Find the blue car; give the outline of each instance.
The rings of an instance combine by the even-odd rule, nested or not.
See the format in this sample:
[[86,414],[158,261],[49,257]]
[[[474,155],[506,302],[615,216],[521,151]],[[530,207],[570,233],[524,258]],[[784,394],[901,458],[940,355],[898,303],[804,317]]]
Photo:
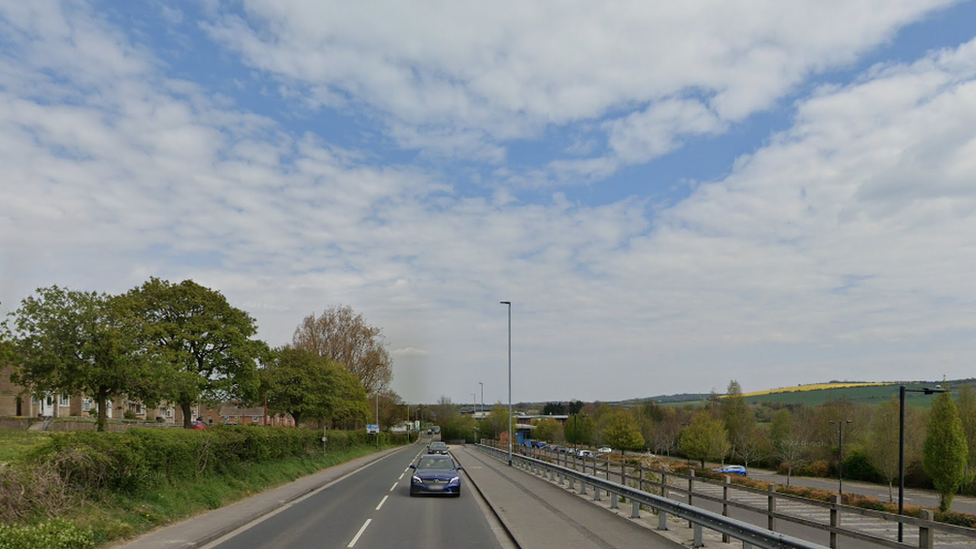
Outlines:
[[747,471],[745,467],[740,465],[725,465],[720,467],[713,470],[715,472],[727,474],[734,474],[738,475],[747,476]]
[[410,496],[425,494],[450,495],[456,497],[460,497],[460,472],[463,468],[455,463],[450,455],[429,454],[420,458],[417,463],[409,467],[414,470],[410,490]]

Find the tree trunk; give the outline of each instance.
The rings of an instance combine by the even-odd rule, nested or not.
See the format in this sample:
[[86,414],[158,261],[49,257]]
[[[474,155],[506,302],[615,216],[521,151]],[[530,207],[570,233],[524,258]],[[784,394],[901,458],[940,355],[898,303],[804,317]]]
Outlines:
[[183,426],[186,430],[191,428],[191,402],[180,402],[179,404],[183,414]]
[[107,392],[103,389],[99,389],[96,393],[95,399],[98,412],[97,419],[97,431],[104,432],[107,426],[107,409],[106,405],[107,397]]

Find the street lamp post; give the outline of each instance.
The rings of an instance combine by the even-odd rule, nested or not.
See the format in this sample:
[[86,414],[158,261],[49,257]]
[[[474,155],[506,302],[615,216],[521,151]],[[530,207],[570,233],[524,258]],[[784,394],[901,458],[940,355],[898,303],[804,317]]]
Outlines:
[[[904,510],[904,450],[905,428],[905,400],[907,392],[915,392],[927,395],[946,392],[947,390],[938,385],[934,388],[926,387],[914,389],[910,389],[903,385],[899,386],[899,467],[898,515],[902,515]],[[898,527],[898,541],[903,542],[903,523],[899,520]]]
[[483,382],[479,382],[480,389],[481,395],[481,403],[480,412],[482,412],[483,414],[484,408],[484,402],[483,389],[484,385]]
[[843,491],[842,490],[843,464],[843,427],[845,424],[849,424],[853,422],[853,420],[839,420],[835,421],[830,421],[830,424],[838,424],[839,440],[839,453],[838,474],[839,488],[838,492],[842,502]]
[[508,309],[508,406],[509,410],[508,419],[508,465],[512,467],[512,446],[513,442],[512,423],[512,350],[511,327],[511,301],[501,301],[500,304],[507,305]]
[[379,451],[379,390],[376,393],[376,425],[377,429],[376,434],[376,447]]

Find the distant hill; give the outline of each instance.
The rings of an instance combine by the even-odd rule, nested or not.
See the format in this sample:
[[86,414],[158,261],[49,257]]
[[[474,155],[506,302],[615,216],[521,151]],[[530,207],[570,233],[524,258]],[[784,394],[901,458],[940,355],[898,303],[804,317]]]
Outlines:
[[[932,387],[940,385],[955,393],[960,386],[968,384],[976,386],[976,379],[967,379],[946,381],[876,382],[842,382],[834,381],[827,383],[802,385],[745,393],[743,395],[747,403],[762,403],[801,404],[812,406],[838,400],[845,400],[873,405],[898,397],[899,385],[903,384],[911,388]],[[679,399],[670,397],[655,397],[648,399],[666,405],[701,405],[710,395],[700,395],[697,401]],[[908,392],[906,396],[906,404],[918,407],[930,407],[933,398],[918,393]],[[679,397],[684,395],[673,395]]]

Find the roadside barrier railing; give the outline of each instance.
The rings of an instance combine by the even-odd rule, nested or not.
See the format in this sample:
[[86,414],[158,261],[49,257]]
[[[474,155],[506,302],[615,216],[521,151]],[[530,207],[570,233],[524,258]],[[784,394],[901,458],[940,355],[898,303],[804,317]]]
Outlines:
[[[730,506],[766,516],[768,529],[775,530],[777,519],[829,532],[831,549],[840,547],[840,536],[856,539],[892,549],[910,548],[915,540],[906,539],[906,544],[842,526],[841,515],[858,515],[894,525],[898,523],[917,528],[917,546],[921,549],[933,549],[935,545],[935,533],[940,532],[957,542],[943,545],[970,547],[976,545],[976,530],[960,526],[935,522],[931,510],[922,510],[922,519],[874,510],[842,505],[836,498],[834,502],[825,502],[777,492],[773,484],[767,491],[729,483],[728,476],[723,482],[694,476],[693,469],[688,476],[671,471],[630,465],[592,458],[577,459],[566,454],[555,454],[543,449],[529,448],[529,456],[545,463],[563,463],[563,467],[575,471],[578,464],[584,473],[591,469],[594,476],[600,474],[608,481],[615,476],[623,486],[632,481],[640,491],[654,490],[665,498],[674,493],[685,495],[690,506],[694,500],[709,501],[723,505],[723,515],[727,515]],[[828,514],[825,522],[788,514],[776,509],[779,500],[794,502],[823,510]],[[730,492],[760,496],[766,501],[766,506],[759,507],[730,499]],[[701,492],[703,486],[722,492],[720,497]],[[672,479],[687,485],[687,489],[673,483]],[[481,441],[490,447],[491,441]]]
[[[607,492],[611,500],[611,507],[616,507],[620,498],[625,498],[632,503],[632,518],[639,518],[641,506],[649,507],[658,513],[658,530],[668,530],[668,514],[692,523],[694,547],[703,547],[703,529],[709,529],[742,542],[743,549],[759,548],[764,549],[826,549],[822,545],[768,530],[712,512],[590,475],[535,458],[513,454],[513,465],[564,485],[568,480],[570,490],[575,490],[578,482],[580,495],[586,495],[588,485],[592,490],[594,500],[600,500],[602,492]],[[476,449],[504,462],[508,459],[508,452],[482,444],[476,444]]]

